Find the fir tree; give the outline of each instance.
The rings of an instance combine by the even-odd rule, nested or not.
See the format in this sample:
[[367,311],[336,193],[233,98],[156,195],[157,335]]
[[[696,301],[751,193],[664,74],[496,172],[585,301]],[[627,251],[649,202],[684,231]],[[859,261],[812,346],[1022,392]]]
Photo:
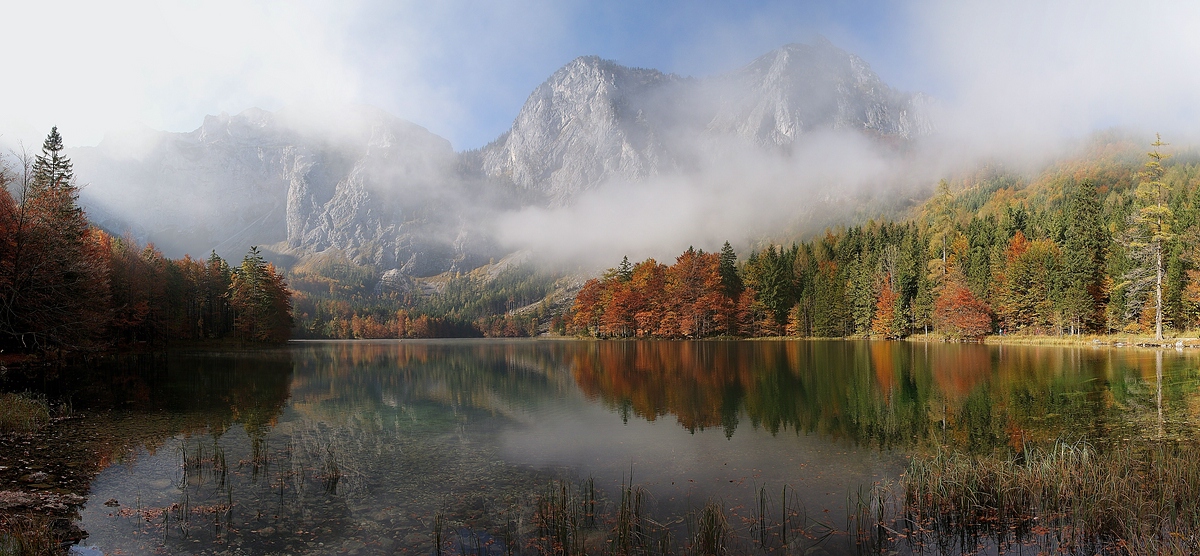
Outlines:
[[62,152],[64,148],[62,139],[55,126],[44,141],[41,154],[36,156],[33,167],[33,186],[35,190],[50,188],[69,187],[74,188],[74,181],[73,164]]
[[743,288],[743,284],[737,268],[737,258],[736,254],[728,241],[726,241],[721,250],[719,257],[719,270],[726,295],[735,300],[740,295]]

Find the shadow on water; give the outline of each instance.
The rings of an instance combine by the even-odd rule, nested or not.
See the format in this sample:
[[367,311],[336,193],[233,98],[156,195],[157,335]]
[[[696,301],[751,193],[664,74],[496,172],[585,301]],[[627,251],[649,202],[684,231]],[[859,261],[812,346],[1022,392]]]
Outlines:
[[300,342],[279,350],[177,353],[166,357],[129,359],[45,384],[50,396],[69,399],[82,417],[61,425],[65,434],[90,435],[74,474],[87,478],[74,489],[90,497],[78,515],[91,543],[133,554],[168,552],[512,554],[541,553],[705,553],[720,546],[735,553],[873,552],[880,549],[929,554],[930,548],[997,551],[1000,542],[905,545],[891,519],[905,511],[899,489],[909,459],[950,452],[976,457],[1025,453],[1071,434],[1100,446],[1147,434],[1181,443],[1196,443],[1200,378],[1196,354],[1140,351],[836,341],[692,342],[492,341]]

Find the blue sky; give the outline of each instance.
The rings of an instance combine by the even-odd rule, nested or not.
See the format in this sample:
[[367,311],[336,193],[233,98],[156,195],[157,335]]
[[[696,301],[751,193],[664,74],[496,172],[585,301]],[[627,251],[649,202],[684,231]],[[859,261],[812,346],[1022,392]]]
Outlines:
[[954,0],[890,1],[680,1],[444,0],[248,1],[232,0],[120,0],[102,3],[69,0],[62,2],[15,2],[4,11],[9,25],[0,37],[0,49],[9,54],[7,83],[0,90],[0,144],[40,142],[51,124],[60,126],[68,145],[95,145],[106,132],[140,125],[172,131],[195,130],[207,114],[294,105],[371,103],[447,138],[459,149],[479,147],[504,132],[531,90],[560,66],[579,55],[596,54],[625,64],[696,76],[731,70],[784,43],[810,41],[817,33],[868,61],[886,82],[901,90],[929,92],[943,103],[946,132],[973,134],[970,141],[1010,143],[1078,136],[1105,126],[1131,126],[1180,135],[1200,130],[1200,32],[1200,3],[1177,1],[1124,2],[1038,1],[975,2]]

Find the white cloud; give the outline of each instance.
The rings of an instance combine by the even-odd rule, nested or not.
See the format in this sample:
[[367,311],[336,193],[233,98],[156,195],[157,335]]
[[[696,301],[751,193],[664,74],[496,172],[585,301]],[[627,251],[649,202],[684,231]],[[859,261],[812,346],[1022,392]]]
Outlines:
[[1036,1],[968,2],[946,0],[916,4],[911,35],[917,57],[947,86],[945,104],[950,109],[942,128],[983,148],[1009,149],[1024,143],[1031,148],[1046,148],[1065,138],[1081,137],[1092,131],[1115,126],[1158,132],[1173,136],[1194,135],[1200,124],[1200,71],[1200,4],[1188,2],[1040,2]]
[[254,3],[220,0],[201,2],[32,2],[16,5],[4,15],[9,24],[0,36],[0,50],[18,55],[10,61],[10,82],[0,90],[0,132],[10,139],[40,142],[51,125],[58,125],[69,145],[95,144],[108,129],[123,128],[137,122],[159,129],[188,130],[198,126],[202,115],[222,111],[237,112],[254,105],[275,109],[283,104],[353,100],[359,80],[340,60],[340,32],[352,12],[337,5],[279,1]]

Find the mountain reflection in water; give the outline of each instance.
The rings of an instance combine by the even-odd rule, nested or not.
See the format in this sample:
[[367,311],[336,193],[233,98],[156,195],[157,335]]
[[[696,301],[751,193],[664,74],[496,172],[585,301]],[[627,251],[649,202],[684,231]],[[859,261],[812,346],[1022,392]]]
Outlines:
[[[440,513],[457,535],[527,535],[532,503],[553,479],[594,479],[601,496],[613,500],[621,483],[643,484],[651,496],[650,509],[665,522],[711,500],[721,500],[737,529],[750,520],[759,487],[777,495],[786,484],[814,519],[844,530],[850,493],[899,477],[907,453],[943,444],[978,453],[1075,434],[1102,441],[1146,433],[1194,441],[1200,412],[1196,354],[1168,352],[1160,360],[1152,351],[837,341],[674,342],[476,341],[303,342],[277,350],[173,355],[162,370],[112,372],[112,383],[77,396],[144,423],[132,451],[110,458],[121,463],[99,472],[80,518],[92,544],[125,553],[287,552],[432,553],[435,517]],[[853,550],[852,537],[838,533],[820,542],[832,552]]]

